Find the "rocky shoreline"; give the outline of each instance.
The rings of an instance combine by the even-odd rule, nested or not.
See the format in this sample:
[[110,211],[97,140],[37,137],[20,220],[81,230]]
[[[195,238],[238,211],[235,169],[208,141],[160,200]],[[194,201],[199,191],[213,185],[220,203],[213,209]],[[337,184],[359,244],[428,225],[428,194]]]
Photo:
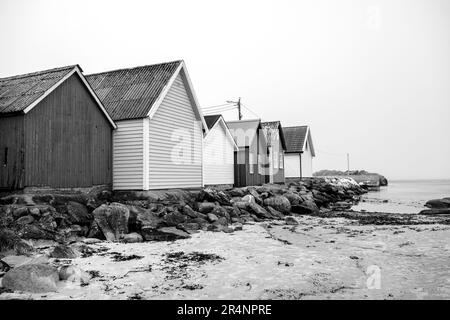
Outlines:
[[[173,190],[165,192],[127,192],[113,193],[106,191],[89,194],[21,194],[8,195],[0,199],[0,293],[15,292],[54,292],[58,290],[58,283],[65,282],[75,283],[79,287],[87,286],[97,276],[92,270],[88,272],[70,263],[75,259],[89,260],[95,257],[109,256],[116,262],[140,260],[145,256],[113,251],[104,244],[138,245],[142,242],[155,243],[162,241],[186,240],[202,232],[232,234],[241,230],[247,225],[268,222],[272,224],[295,227],[299,225],[298,217],[309,216],[332,221],[343,218],[361,225],[405,225],[450,224],[450,219],[445,216],[399,215],[353,212],[349,209],[367,191],[352,180],[344,178],[315,178],[283,185],[266,185],[258,187],[235,188],[223,190],[208,188],[198,191]],[[194,259],[219,260],[221,259],[198,252],[179,259]],[[167,262],[178,264],[176,256],[169,256]]]

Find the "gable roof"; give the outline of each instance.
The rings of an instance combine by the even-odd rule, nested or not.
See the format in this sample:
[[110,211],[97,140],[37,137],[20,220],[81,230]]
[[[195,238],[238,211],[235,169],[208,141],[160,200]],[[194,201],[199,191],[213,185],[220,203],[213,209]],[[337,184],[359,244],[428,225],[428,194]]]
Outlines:
[[57,68],[4,78],[0,78],[0,114],[28,113],[41,101],[61,84],[76,72],[112,126],[116,128],[115,124],[86,80],[79,65],[72,65],[64,67]]
[[221,115],[207,115],[209,116],[204,116],[205,121],[208,127],[208,129],[211,129],[221,117]]
[[228,137],[232,142],[236,151],[238,150],[238,146],[236,143],[235,139],[230,130],[222,115],[209,115],[204,117],[209,130],[207,134],[206,132],[205,139],[209,136],[210,133],[214,131],[214,128],[221,124],[225,130]]
[[269,122],[261,122],[261,125],[263,129],[265,136],[266,134],[266,140],[267,138],[268,130],[273,129],[278,130],[283,150],[286,150],[286,143],[283,129],[280,121],[273,121]]
[[292,127],[284,127],[284,133],[286,141],[286,148],[287,146],[286,153],[300,153],[305,151],[306,145],[306,141],[308,141],[310,146],[312,155],[315,156],[315,153],[312,141],[312,137],[310,131],[309,126],[296,126]]
[[230,121],[226,123],[229,128],[232,135],[238,147],[247,147],[251,145],[256,135],[258,130],[261,129],[261,123],[260,119],[255,119],[251,120],[246,120]]

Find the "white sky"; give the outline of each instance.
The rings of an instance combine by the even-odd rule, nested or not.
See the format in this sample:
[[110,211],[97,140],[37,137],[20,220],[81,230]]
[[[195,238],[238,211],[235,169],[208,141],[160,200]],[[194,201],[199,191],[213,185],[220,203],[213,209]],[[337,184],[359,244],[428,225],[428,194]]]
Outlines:
[[[50,1],[0,0],[0,77],[79,63],[86,74],[125,67],[131,67],[179,59],[185,60],[198,97],[203,107],[217,105],[238,97],[264,120],[280,120],[284,126],[309,124],[311,128],[317,153],[313,169],[346,169],[346,152],[351,154],[351,169],[363,169],[380,172],[390,178],[450,178],[450,0],[377,0],[243,1],[132,1]],[[226,119],[236,119],[236,112],[226,112]],[[245,119],[256,117],[244,110]]]

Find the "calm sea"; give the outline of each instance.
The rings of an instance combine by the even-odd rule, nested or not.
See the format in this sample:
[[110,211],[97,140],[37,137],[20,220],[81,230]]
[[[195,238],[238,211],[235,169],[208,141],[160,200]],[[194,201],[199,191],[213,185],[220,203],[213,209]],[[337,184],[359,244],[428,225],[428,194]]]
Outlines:
[[365,210],[369,212],[407,213],[417,213],[426,208],[424,205],[428,200],[446,197],[450,197],[450,180],[399,180],[397,181],[389,181],[388,187],[381,187],[380,191],[373,191],[366,194],[362,198],[365,202],[361,201],[358,205],[353,207],[354,211]]

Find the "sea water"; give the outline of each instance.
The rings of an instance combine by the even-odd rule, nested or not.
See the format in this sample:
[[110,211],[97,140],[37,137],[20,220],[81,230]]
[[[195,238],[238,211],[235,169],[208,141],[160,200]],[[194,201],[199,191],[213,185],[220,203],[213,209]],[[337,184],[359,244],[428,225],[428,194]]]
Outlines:
[[364,210],[368,212],[406,213],[414,214],[418,213],[422,210],[427,209],[424,205],[428,200],[435,199],[439,199],[445,197],[450,197],[450,180],[395,180],[389,181],[389,185],[385,187],[381,187],[379,191],[372,191],[362,196],[362,201],[357,205],[352,207],[353,210],[358,211]]

